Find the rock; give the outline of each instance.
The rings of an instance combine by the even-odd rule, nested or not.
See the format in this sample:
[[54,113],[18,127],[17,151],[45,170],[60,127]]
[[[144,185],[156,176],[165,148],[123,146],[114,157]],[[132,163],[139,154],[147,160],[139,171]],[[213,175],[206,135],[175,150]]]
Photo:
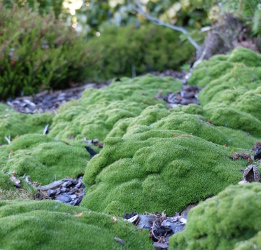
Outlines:
[[78,180],[74,180],[74,179],[71,181],[73,185],[77,185],[78,184]]
[[261,147],[257,147],[255,151],[254,158],[254,160],[258,160],[261,159]]
[[65,194],[62,194],[55,199],[59,201],[60,201],[64,203],[68,203],[72,200],[70,196],[69,195],[64,193]]
[[154,215],[139,215],[140,220],[138,224],[138,227],[142,228],[151,229],[152,226],[154,221],[156,218],[156,216]]
[[82,199],[78,198],[70,202],[70,205],[75,206],[79,205]]
[[252,182],[259,182],[260,178],[259,171],[257,167],[258,166],[252,165],[250,165],[244,170],[243,175],[243,181]]
[[48,197],[54,197],[56,195],[57,191],[55,190],[53,190],[49,189],[48,192]]
[[70,199],[74,199],[77,198],[77,195],[73,194],[69,196],[72,198]]
[[61,193],[69,192],[69,188],[62,187],[60,190]]
[[72,181],[66,181],[62,184],[62,188],[63,187],[67,188],[73,185]]

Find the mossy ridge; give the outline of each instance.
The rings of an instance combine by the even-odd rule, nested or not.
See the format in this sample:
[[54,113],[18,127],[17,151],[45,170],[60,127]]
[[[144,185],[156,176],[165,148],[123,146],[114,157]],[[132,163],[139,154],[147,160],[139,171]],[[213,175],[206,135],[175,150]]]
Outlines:
[[[248,69],[261,67],[261,55],[251,50],[241,47],[237,47],[239,48],[234,49],[231,54],[227,55],[218,55],[214,56],[210,59],[208,61],[204,61],[198,65],[196,69],[193,72],[192,76],[188,79],[188,83],[203,87],[208,85],[212,81],[225,75],[229,73],[234,68],[250,68]],[[256,69],[255,73],[259,75]]]
[[9,137],[9,134],[11,139],[15,138],[16,136],[20,136],[26,134],[34,133],[38,133],[42,134],[44,129],[47,124],[51,124],[54,116],[54,114],[47,112],[43,114],[33,114],[35,115],[27,114],[22,114],[15,111],[13,109],[6,105],[1,105],[0,108],[0,143],[7,143],[4,136]]
[[234,98],[238,97],[250,90],[254,90],[261,85],[261,67],[251,68],[246,67],[244,64],[239,64],[234,66],[234,68],[230,70],[225,74],[223,74],[210,82],[199,94],[198,99],[203,106],[212,101],[218,101],[220,102],[224,100],[227,103],[231,102],[235,100]]
[[138,117],[121,120],[117,123],[107,137],[103,150],[89,162],[85,172],[84,181],[88,187],[82,205],[98,211],[104,211],[108,213],[122,213],[131,207],[140,212],[151,210],[155,211],[167,210],[168,214],[183,210],[186,205],[203,199],[211,194],[216,194],[232,183],[236,183],[242,178],[242,174],[239,170],[248,164],[246,160],[232,161],[230,158],[235,150],[241,152],[250,151],[257,139],[252,136],[248,136],[245,132],[224,127],[212,126],[201,120],[194,114],[195,110],[204,115],[204,111],[201,107],[191,106],[176,109],[168,110],[162,105],[157,105],[146,108]]
[[83,140],[84,137],[91,139],[97,138],[101,141],[105,138],[110,131],[113,126],[118,120],[139,115],[142,109],[138,103],[125,101],[117,101],[104,103],[90,104],[85,110],[81,105],[67,109],[60,113],[54,118],[54,122],[49,135],[58,139],[68,139],[69,136],[74,136],[75,139]]
[[87,160],[89,160],[90,156],[83,146],[76,141],[71,140],[70,142],[55,140],[45,135],[31,134],[19,136],[16,140],[12,141],[10,145],[5,145],[1,147],[0,156],[0,165],[4,170],[6,172],[16,172],[17,176],[29,175],[33,181],[36,181],[44,185],[52,182],[55,175],[57,179],[61,179],[67,176],[76,178],[79,174],[83,174],[86,166]]
[[258,54],[248,49],[237,47],[229,56],[219,55],[213,57],[208,61],[204,61],[194,70],[192,75],[188,81],[189,84],[193,84],[206,87],[199,93],[199,100],[202,105],[205,105],[211,101],[222,102],[229,104],[246,92],[250,90],[254,90],[261,86],[261,55]]
[[77,139],[83,139],[83,137],[91,139],[97,138],[102,141],[112,129],[115,123],[119,120],[138,116],[142,110],[151,105],[159,103],[164,104],[164,101],[156,98],[155,97],[161,89],[163,95],[169,92],[175,92],[181,89],[182,83],[178,80],[168,77],[163,78],[150,75],[139,77],[133,79],[129,78],[121,78],[120,81],[114,81],[107,87],[100,89],[86,89],[83,93],[81,99],[67,104],[58,111],[58,115],[54,119],[51,127],[50,136],[60,139],[66,139],[70,136],[73,136]]
[[260,214],[261,208],[261,185],[257,183],[253,183],[251,184],[230,186],[218,194],[218,195],[203,202],[200,202],[198,206],[192,209],[188,215],[188,222],[184,231],[175,235],[170,238],[170,249],[243,249],[252,249],[261,247],[261,238],[260,234],[261,230],[261,218]]
[[[122,220],[120,217],[115,223],[111,216],[91,211],[81,207],[73,207],[59,202],[47,201],[35,202],[37,201],[0,201],[0,239],[1,237],[0,247],[4,249],[70,249],[153,249],[152,245],[146,231],[136,230],[132,224]],[[126,246],[120,243],[115,241],[113,237],[118,237],[126,241]]]

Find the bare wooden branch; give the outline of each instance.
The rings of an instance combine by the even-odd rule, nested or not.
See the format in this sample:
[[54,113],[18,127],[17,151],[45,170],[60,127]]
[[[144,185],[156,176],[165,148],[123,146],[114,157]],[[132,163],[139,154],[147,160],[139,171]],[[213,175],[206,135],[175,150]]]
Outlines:
[[8,144],[12,143],[11,142],[10,138],[10,134],[9,137],[4,136],[6,137],[5,138]]
[[[162,21],[157,18],[153,17],[144,11],[143,8],[142,4],[137,0],[135,0],[136,6],[134,4],[133,9],[133,10],[140,14],[153,23],[160,26],[164,26],[180,32],[184,34],[188,34],[187,33],[186,29],[183,28],[178,26],[166,23]],[[192,45],[198,50],[200,46],[189,36],[187,36],[187,38]]]
[[43,134],[43,135],[47,134],[48,129],[49,125],[50,124],[47,124],[44,129]]

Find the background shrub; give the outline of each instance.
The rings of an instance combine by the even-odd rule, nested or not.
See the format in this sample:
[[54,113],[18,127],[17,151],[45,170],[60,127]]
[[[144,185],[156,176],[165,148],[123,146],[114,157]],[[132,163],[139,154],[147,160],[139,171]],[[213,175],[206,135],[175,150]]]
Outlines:
[[195,51],[191,44],[187,42],[182,42],[179,38],[179,33],[167,28],[157,26],[153,24],[146,24],[138,28],[134,26],[120,27],[108,27],[102,32],[100,37],[90,39],[87,46],[92,52],[97,61],[94,73],[94,78],[99,81],[117,76],[117,77],[126,76],[132,76],[135,67],[135,73],[138,75],[153,71],[162,71],[168,69],[174,69],[178,70],[180,66],[191,58]]
[[28,7],[22,8],[5,8],[2,0],[0,0],[0,9],[0,99],[5,99],[11,96],[16,96],[22,94],[29,95],[44,88],[62,88],[67,87],[70,81],[75,81],[80,82],[87,76],[89,67],[93,62],[82,38],[77,35],[74,30],[63,23],[55,19],[54,15],[50,14],[41,16],[38,11],[30,11]]

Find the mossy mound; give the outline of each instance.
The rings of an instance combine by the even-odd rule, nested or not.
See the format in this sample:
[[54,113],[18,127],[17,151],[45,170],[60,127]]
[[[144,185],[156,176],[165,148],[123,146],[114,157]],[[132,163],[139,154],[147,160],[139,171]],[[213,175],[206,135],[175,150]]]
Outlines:
[[68,103],[58,111],[58,115],[54,119],[51,127],[50,136],[60,139],[68,139],[69,136],[73,136],[78,139],[82,139],[85,137],[91,139],[97,138],[100,140],[104,140],[104,139],[118,120],[130,117],[135,117],[140,114],[143,109],[150,105],[152,105],[165,102],[155,97],[161,89],[163,95],[169,92],[174,92],[181,89],[182,85],[181,82],[168,77],[162,78],[149,75],[145,76],[139,77],[133,79],[129,78],[122,78],[119,80],[113,82],[107,87],[100,89],[88,89],[84,91],[81,99]]
[[9,134],[11,139],[15,138],[16,136],[20,136],[25,134],[36,133],[42,134],[44,129],[47,124],[51,124],[54,116],[54,114],[47,112],[43,114],[39,114],[29,115],[19,113],[13,110],[13,109],[6,105],[0,104],[0,144],[3,143],[7,143],[4,136],[9,137]]
[[[98,213],[88,210],[84,208],[68,206],[59,202],[47,201],[35,202],[37,201],[0,201],[0,248],[7,249],[153,249],[153,248],[146,231],[136,230],[132,224],[118,218],[116,223],[111,216]],[[126,243],[125,245],[114,240],[114,236],[123,239]]]
[[[241,47],[237,47],[239,48],[234,49],[231,54],[227,55],[219,55],[213,56],[210,60],[201,62],[193,72],[192,76],[189,78],[188,83],[191,84],[195,84],[198,86],[205,86],[209,85],[212,81],[227,75],[233,76],[242,83],[245,80],[257,80],[261,78],[254,79],[246,77],[244,71],[238,71],[239,74],[236,75],[234,70],[241,69],[253,69],[252,74],[255,71],[256,76],[260,76],[260,71],[254,69],[261,67],[261,55],[251,50]],[[231,70],[232,74],[230,75]]]
[[175,235],[170,238],[170,249],[225,249],[242,249],[257,249],[261,248],[261,186],[258,182],[253,184],[230,186],[216,196],[200,203],[199,205],[191,210],[188,215],[188,222],[184,231]]
[[189,81],[190,84],[195,84],[206,87],[199,93],[198,98],[205,111],[205,117],[213,124],[220,126],[228,127],[234,129],[239,129],[259,137],[261,133],[261,115],[260,111],[261,103],[261,55],[245,48],[239,47],[233,51],[230,55],[214,56],[208,61],[202,62],[194,71]]
[[[215,195],[231,184],[235,184],[243,178],[239,168],[248,166],[247,160],[235,161],[230,160],[234,151],[251,153],[251,149],[256,141],[260,140],[261,128],[260,112],[261,102],[260,86],[261,82],[259,55],[242,48],[237,48],[231,55],[214,57],[207,62],[203,62],[193,73],[190,81],[197,79],[200,86],[208,85],[200,94],[203,105],[199,107],[195,105],[184,107],[179,106],[171,111],[162,106],[149,106],[139,116],[118,121],[107,136],[104,149],[89,162],[85,172],[84,181],[88,188],[82,205],[109,213],[122,213],[132,208],[142,212],[146,210],[157,211],[166,210],[170,214],[181,210],[187,205],[203,199],[209,195]],[[248,52],[251,63],[246,60]]]
[[206,87],[199,93],[199,101],[203,106],[211,101],[220,103],[222,102],[228,105],[236,101],[236,99],[250,90],[254,90],[261,86],[261,55],[247,49],[238,46],[230,55],[214,56],[208,61],[204,61],[194,70],[192,75],[188,81],[189,84],[193,84]]
[[82,205],[98,211],[120,214],[131,209],[141,212],[148,211],[161,211],[166,210],[168,214],[172,214],[176,211],[181,211],[187,204],[194,203],[205,198],[210,195],[215,195],[230,184],[235,184],[243,178],[239,169],[248,165],[247,161],[232,161],[233,150],[244,150],[252,148],[256,138],[248,136],[244,132],[223,127],[212,126],[205,122],[195,114],[188,114],[198,109],[198,113],[204,114],[204,110],[200,107],[192,105],[188,107],[170,110],[161,105],[147,107],[138,117],[126,119],[118,122],[107,137],[103,150],[89,162],[84,175],[84,181],[87,186],[86,195],[83,201]]
[[0,165],[5,172],[17,173],[17,176],[29,175],[33,181],[36,181],[44,185],[52,182],[55,175],[57,179],[61,179],[67,176],[76,178],[79,174],[83,174],[86,166],[87,161],[91,157],[82,145],[74,141],[66,142],[54,140],[45,135],[33,134],[27,134],[19,137],[8,145],[1,146]]

